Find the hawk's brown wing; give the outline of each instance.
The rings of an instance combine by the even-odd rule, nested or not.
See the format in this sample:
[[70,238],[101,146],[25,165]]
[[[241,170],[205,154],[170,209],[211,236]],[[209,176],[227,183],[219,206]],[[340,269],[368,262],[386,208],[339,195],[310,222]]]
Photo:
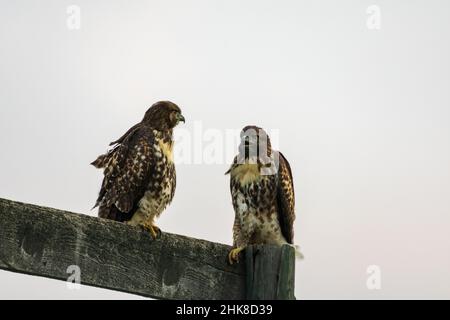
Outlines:
[[105,218],[120,220],[117,210],[123,213],[130,213],[136,207],[138,202],[143,196],[148,185],[151,174],[153,159],[153,146],[155,139],[153,132],[149,127],[142,126],[109,152],[105,155],[100,156],[97,160],[93,162],[93,165],[100,168],[104,168],[104,178],[98,199],[96,205],[100,205],[99,216]]
[[292,173],[290,166],[288,162],[281,152],[278,152],[279,158],[278,184],[277,191],[278,217],[282,233],[288,243],[293,244],[294,232],[293,225],[295,218],[295,197]]

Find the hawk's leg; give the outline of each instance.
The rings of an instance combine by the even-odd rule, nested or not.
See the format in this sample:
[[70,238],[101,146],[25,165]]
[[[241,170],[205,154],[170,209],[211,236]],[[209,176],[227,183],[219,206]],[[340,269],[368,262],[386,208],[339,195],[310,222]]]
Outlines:
[[161,232],[160,228],[155,225],[154,224],[154,216],[145,214],[142,210],[138,209],[134,215],[133,216],[131,220],[127,221],[126,222],[127,225],[135,226],[139,226],[143,229],[149,232],[152,238],[155,239],[159,238],[161,236]]
[[241,252],[245,249],[245,246],[242,246],[234,248],[229,252],[228,256],[228,260],[231,265],[235,263],[235,262],[238,263],[239,261],[239,256]]

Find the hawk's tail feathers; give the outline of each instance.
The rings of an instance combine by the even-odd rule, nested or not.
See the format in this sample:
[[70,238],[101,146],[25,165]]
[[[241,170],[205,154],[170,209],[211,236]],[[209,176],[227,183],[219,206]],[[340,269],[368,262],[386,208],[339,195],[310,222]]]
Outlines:
[[303,260],[304,259],[304,255],[302,254],[300,250],[300,246],[296,245],[292,245],[291,243],[291,245],[295,250],[295,255],[296,259],[301,260]]
[[123,212],[120,211],[115,205],[111,205],[109,206],[101,204],[99,207],[98,213],[98,217],[106,219],[114,220],[116,221],[123,222],[131,219],[134,213],[133,211],[129,213]]
[[97,200],[94,206],[90,209],[91,211],[98,207],[99,207],[100,201]]

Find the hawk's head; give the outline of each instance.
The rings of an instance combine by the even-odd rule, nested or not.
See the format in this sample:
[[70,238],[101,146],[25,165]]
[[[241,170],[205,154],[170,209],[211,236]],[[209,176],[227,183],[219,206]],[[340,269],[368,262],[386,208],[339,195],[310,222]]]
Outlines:
[[169,101],[159,101],[152,105],[146,112],[142,122],[158,130],[166,130],[174,128],[180,121],[185,122],[185,119],[181,112],[180,108],[175,104]]
[[266,132],[262,128],[252,125],[250,125],[243,128],[240,135],[241,141],[239,148],[239,155],[241,159],[248,159],[259,160],[263,157],[271,155],[271,146],[270,139]]

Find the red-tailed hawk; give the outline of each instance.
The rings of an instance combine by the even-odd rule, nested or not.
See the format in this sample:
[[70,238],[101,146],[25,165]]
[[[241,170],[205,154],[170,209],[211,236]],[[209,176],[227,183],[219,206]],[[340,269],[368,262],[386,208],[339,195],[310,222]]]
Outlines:
[[99,206],[98,217],[124,222],[133,226],[140,226],[149,231],[154,239],[161,231],[154,225],[154,219],[160,215],[173,198],[176,185],[176,174],[172,156],[173,141],[172,137],[173,129],[180,121],[185,121],[180,109],[176,104],[168,101],[160,101],[151,106],[146,113],[142,121],[131,128],[120,138],[110,144],[113,148],[105,154],[99,156],[92,164],[97,168],[104,169],[104,178],[95,207]]
[[290,165],[281,152],[272,150],[269,137],[263,129],[255,126],[246,126],[241,133],[241,141],[238,154],[234,159],[233,163],[227,174],[230,173],[230,187],[235,216],[233,228],[233,248],[230,252],[228,257],[230,264],[239,261],[239,254],[249,244],[273,244],[277,245],[288,244],[293,244],[295,212],[294,209],[295,205],[293,179]]

